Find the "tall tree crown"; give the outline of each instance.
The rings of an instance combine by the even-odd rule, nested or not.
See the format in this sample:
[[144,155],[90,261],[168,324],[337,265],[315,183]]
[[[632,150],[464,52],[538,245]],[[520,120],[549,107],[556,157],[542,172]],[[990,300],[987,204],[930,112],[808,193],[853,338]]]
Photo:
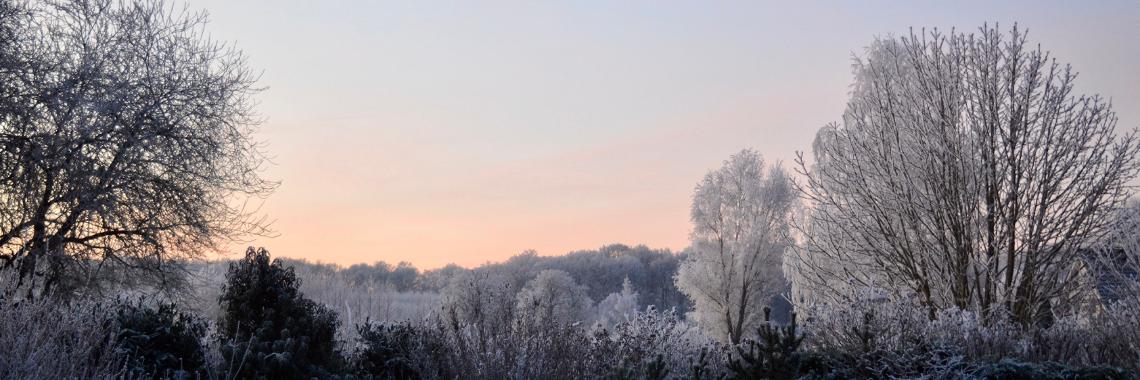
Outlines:
[[693,317],[713,335],[735,343],[762,321],[761,309],[786,287],[782,270],[782,256],[791,243],[789,235],[790,214],[795,201],[795,195],[788,177],[783,170],[775,166],[768,168],[759,154],[751,150],[743,150],[729,158],[721,168],[708,173],[698,185],[694,193],[691,215],[693,230],[691,235],[692,253],[680,266],[676,277],[677,287],[694,301]]
[[1040,48],[1029,45],[1025,34],[1015,26],[1008,34],[987,25],[974,34],[933,32],[876,40],[854,67],[855,83],[842,123],[825,126],[816,137],[813,166],[798,160],[805,179],[799,188],[814,208],[805,230],[805,244],[797,254],[798,286],[825,298],[839,294],[849,285],[886,287],[898,294],[917,294],[931,310],[950,308],[992,310],[1000,304],[1024,322],[1073,306],[1083,287],[1080,248],[1103,231],[1107,214],[1123,202],[1138,171],[1136,133],[1117,134],[1115,112],[1100,96],[1073,93],[1076,73]]
[[0,118],[0,252],[0,267],[15,270],[18,284],[43,292],[57,288],[64,292],[127,279],[165,288],[175,285],[173,260],[197,257],[246,235],[267,233],[266,224],[238,204],[243,200],[268,195],[276,185],[258,175],[265,158],[253,136],[258,121],[253,109],[256,76],[247,67],[242,52],[207,38],[204,13],[178,12],[162,2],[121,2],[113,0],[63,0],[46,2],[3,2],[0,16]]

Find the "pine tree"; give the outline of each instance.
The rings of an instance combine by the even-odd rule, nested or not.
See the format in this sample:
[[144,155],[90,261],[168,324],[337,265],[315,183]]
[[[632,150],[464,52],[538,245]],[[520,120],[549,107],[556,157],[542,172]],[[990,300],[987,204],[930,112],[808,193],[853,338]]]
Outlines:
[[797,332],[796,316],[793,312],[791,324],[784,326],[773,326],[770,320],[770,308],[764,307],[764,323],[757,328],[758,335],[756,339],[748,339],[742,344],[737,346],[737,353],[739,357],[730,361],[729,368],[732,373],[732,378],[743,379],[796,379],[800,373],[803,356],[799,349],[803,341],[803,336]]

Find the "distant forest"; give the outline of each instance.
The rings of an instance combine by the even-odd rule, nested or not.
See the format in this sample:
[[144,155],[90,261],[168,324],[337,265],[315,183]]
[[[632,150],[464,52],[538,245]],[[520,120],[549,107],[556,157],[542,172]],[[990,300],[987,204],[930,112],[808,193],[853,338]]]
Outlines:
[[692,305],[676,287],[674,280],[679,264],[686,256],[685,252],[674,253],[667,249],[653,249],[643,245],[631,246],[620,244],[610,244],[595,250],[580,250],[557,256],[541,256],[533,251],[526,251],[500,263],[488,263],[472,269],[466,269],[454,264],[437,269],[420,270],[405,261],[394,265],[381,261],[371,264],[358,264],[344,267],[332,264],[314,263],[306,260],[286,259],[288,263],[303,272],[335,274],[343,277],[348,283],[358,286],[380,287],[402,292],[413,291],[439,292],[447,287],[448,283],[460,273],[470,271],[502,276],[513,289],[519,289],[543,270],[559,270],[567,272],[580,284],[584,286],[592,300],[599,301],[612,293],[621,293],[624,280],[628,279],[639,294],[643,306],[653,306],[661,310],[674,309],[684,312]]

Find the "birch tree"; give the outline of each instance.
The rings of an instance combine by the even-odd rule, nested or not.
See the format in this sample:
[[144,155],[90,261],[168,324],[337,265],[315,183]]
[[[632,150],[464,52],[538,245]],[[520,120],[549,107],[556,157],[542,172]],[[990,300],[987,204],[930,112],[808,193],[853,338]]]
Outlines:
[[3,2],[2,19],[0,50],[0,265],[1,273],[29,295],[52,292],[63,294],[109,281],[142,282],[166,289],[177,281],[175,261],[202,255],[248,235],[266,233],[265,224],[238,201],[267,195],[276,185],[258,176],[264,157],[252,135],[258,120],[253,110],[256,76],[250,72],[240,51],[207,38],[205,14],[179,11],[162,2],[122,2],[114,0],[64,0],[44,2]]
[[744,150],[730,157],[720,169],[709,172],[696,188],[691,211],[693,229],[691,235],[692,253],[681,265],[676,276],[677,287],[695,303],[690,316],[711,335],[737,344],[745,334],[763,321],[762,309],[777,294],[787,287],[782,272],[782,256],[791,243],[789,236],[790,213],[796,197],[786,172],[775,166],[766,169],[762,156],[751,150]]
[[1080,249],[1104,231],[1108,213],[1128,197],[1128,182],[1138,174],[1136,132],[1116,133],[1117,118],[1110,104],[1099,96],[1075,93],[1076,71],[1027,42],[1025,33],[1015,26],[1007,35],[995,27],[983,26],[976,34],[924,32],[897,38],[877,39],[854,66],[855,82],[842,122],[826,126],[817,134],[811,166],[801,155],[797,162],[805,180],[797,186],[812,208],[810,219],[803,227],[804,245],[796,252],[797,286],[826,300],[833,299],[851,285],[885,287],[897,296],[914,295],[928,308],[932,317],[938,309],[1006,310],[1023,323],[1048,320],[1056,311],[1068,309],[1079,292],[1083,267]]

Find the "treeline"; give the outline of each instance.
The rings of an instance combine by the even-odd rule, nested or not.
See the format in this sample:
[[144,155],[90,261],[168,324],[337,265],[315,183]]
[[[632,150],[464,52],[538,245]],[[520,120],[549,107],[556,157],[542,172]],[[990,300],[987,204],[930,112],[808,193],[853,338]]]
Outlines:
[[469,269],[453,264],[441,268],[422,271],[406,261],[394,265],[381,261],[371,264],[357,264],[346,267],[333,264],[315,263],[304,260],[286,259],[287,263],[308,274],[307,277],[332,276],[341,278],[349,285],[361,288],[376,288],[402,292],[440,292],[448,286],[453,279],[464,273],[478,273],[502,278],[508,286],[517,291],[544,270],[558,270],[568,273],[577,283],[585,287],[586,293],[593,302],[600,302],[611,294],[621,292],[627,279],[638,293],[642,308],[652,306],[660,310],[674,309],[681,314],[691,307],[689,299],[676,288],[674,277],[686,253],[674,253],[667,249],[653,249],[644,245],[630,246],[622,244],[610,244],[595,250],[581,250],[558,256],[540,256],[534,251],[527,251],[500,263],[488,263]]

